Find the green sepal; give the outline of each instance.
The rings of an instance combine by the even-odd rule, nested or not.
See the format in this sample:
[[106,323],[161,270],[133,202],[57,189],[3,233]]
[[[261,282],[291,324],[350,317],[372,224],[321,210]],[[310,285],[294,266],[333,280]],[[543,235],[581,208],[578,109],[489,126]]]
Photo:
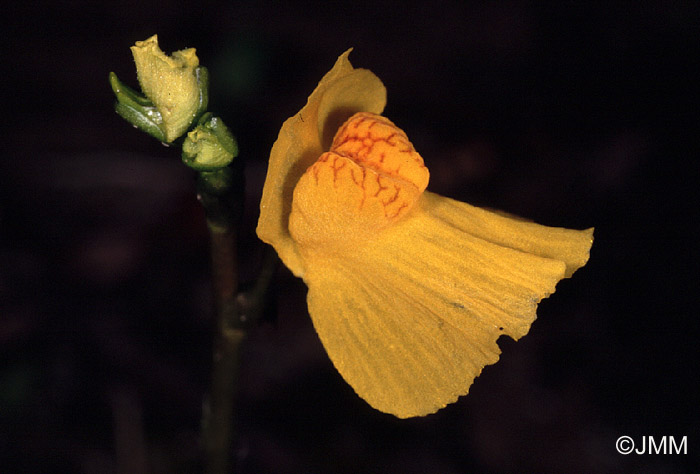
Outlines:
[[209,83],[209,73],[207,68],[203,66],[200,66],[195,69],[199,92],[199,104],[193,118],[193,122],[201,117],[201,115],[205,113],[208,106],[209,94],[208,95]]
[[121,117],[134,126],[154,137],[163,143],[167,143],[165,132],[161,126],[163,122],[161,114],[149,99],[122,83],[113,71],[109,73],[109,82],[116,97],[115,110]]
[[210,113],[206,113],[200,118],[196,127],[186,135],[182,148],[182,161],[191,168],[198,171],[214,171],[228,166],[238,154],[238,146],[234,137],[220,118],[214,116]]

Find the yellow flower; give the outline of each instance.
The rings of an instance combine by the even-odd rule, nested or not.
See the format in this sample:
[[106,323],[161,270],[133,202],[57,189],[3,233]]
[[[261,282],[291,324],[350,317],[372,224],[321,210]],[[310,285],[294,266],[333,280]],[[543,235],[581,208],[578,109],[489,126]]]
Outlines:
[[157,34],[144,41],[138,41],[131,48],[136,65],[138,81],[145,96],[152,101],[161,116],[163,129],[167,143],[171,142],[186,132],[188,128],[197,115],[202,98],[200,92],[196,70],[200,64],[194,48],[174,52],[172,56],[168,56],[159,48]]
[[309,288],[307,302],[314,326],[335,367],[356,392],[374,408],[403,418],[431,414],[465,394],[484,366],[496,362],[500,353],[496,340],[504,333],[516,339],[526,334],[534,320],[538,302],[555,291],[556,283],[587,263],[594,229],[581,231],[549,227],[491,212],[426,191],[430,173],[404,132],[380,114],[385,106],[386,92],[380,80],[368,70],[354,69],[348,60],[349,51],[342,55],[312,93],[305,107],[284,123],[270,155],[257,231],[262,240],[272,245],[292,272],[303,279]]

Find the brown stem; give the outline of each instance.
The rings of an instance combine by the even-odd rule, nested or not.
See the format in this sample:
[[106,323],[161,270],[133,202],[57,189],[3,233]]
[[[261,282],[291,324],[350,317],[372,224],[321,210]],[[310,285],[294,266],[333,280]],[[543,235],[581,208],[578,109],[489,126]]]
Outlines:
[[214,341],[212,379],[209,413],[205,415],[205,422],[203,428],[203,436],[208,474],[230,474],[230,456],[235,429],[234,400],[236,393],[239,369],[240,350],[246,330],[230,326],[230,321],[235,321],[236,305],[235,301],[238,288],[238,283],[235,230],[231,228],[222,229],[213,225],[209,225],[211,242],[212,269],[217,312],[216,331]]

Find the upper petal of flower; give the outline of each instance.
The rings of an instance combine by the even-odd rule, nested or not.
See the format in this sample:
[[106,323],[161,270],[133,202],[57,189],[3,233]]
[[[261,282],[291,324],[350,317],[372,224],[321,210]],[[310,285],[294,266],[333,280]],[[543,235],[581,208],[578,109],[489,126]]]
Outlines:
[[380,80],[369,70],[353,68],[348,59],[349,50],[340,56],[333,67],[322,79],[309,97],[307,103],[298,113],[286,120],[272,149],[262,195],[257,233],[260,239],[272,245],[286,266],[297,276],[303,275],[304,269],[297,245],[289,233],[289,219],[292,203],[292,196],[297,183],[306,170],[318,160],[322,153],[330,148],[332,140],[338,128],[351,116],[357,112],[365,111],[379,114],[383,111],[386,101],[386,90]]

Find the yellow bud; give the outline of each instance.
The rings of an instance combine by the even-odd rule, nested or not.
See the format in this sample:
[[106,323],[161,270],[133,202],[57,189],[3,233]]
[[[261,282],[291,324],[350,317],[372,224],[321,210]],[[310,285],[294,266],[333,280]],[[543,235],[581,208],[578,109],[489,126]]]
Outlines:
[[159,48],[157,34],[144,41],[138,41],[131,48],[136,65],[138,79],[143,92],[147,98],[151,100],[162,116],[163,127],[167,141],[171,142],[183,134],[188,128],[194,119],[198,110],[200,98],[196,69],[200,64],[194,48],[174,52],[170,57]]

